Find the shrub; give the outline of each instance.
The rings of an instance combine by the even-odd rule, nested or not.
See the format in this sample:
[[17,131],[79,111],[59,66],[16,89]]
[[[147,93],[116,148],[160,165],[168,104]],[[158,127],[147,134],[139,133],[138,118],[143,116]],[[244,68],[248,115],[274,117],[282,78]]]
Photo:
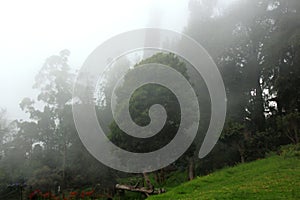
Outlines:
[[294,145],[290,144],[291,145],[286,145],[281,147],[280,150],[280,155],[285,158],[297,157],[300,158],[300,145],[298,144]]

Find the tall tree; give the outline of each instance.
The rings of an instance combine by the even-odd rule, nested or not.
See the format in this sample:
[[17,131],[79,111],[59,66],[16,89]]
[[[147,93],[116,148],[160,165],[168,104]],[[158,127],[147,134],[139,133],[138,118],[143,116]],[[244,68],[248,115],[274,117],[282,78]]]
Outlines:
[[[130,136],[122,131],[118,126],[114,120],[110,127],[111,132],[110,137],[111,141],[118,145],[120,147],[129,151],[141,153],[146,152],[150,152],[161,148],[170,142],[177,132],[181,119],[179,102],[174,94],[169,89],[157,84],[147,84],[137,89],[133,94],[132,94],[129,107],[132,120],[140,126],[144,126],[148,124],[150,119],[148,115],[149,109],[152,105],[157,104],[163,105],[167,113],[167,118],[166,123],[161,131],[157,134],[149,138],[137,138]],[[189,79],[185,63],[181,61],[178,57],[173,54],[158,53],[149,58],[146,59],[135,65],[134,68],[137,68],[144,64],[155,63],[163,64],[176,70],[188,79]],[[133,69],[130,69],[124,79],[124,84],[119,88],[117,88],[116,93],[118,105],[123,106],[123,96],[122,98],[124,88],[131,88],[133,83],[139,80],[144,80],[147,75]],[[194,112],[192,103],[190,107],[190,112]],[[189,168],[193,171],[193,166]]]
[[[40,94],[38,95],[37,99],[43,106],[42,110],[37,109],[34,104],[34,101],[27,98],[23,99],[20,105],[22,109],[30,114],[30,118],[34,121],[30,123],[26,122],[21,122],[20,125],[21,131],[28,133],[35,134],[30,136],[36,140],[35,142],[42,142],[47,159],[45,160],[45,164],[52,168],[61,165],[63,181],[65,181],[66,160],[67,148],[72,142],[76,133],[72,118],[71,109],[72,85],[74,76],[71,72],[68,63],[69,50],[64,50],[58,55],[49,57],[36,77],[36,81],[34,87],[35,88],[40,90]],[[30,128],[29,126],[35,126],[35,132],[26,129]]]

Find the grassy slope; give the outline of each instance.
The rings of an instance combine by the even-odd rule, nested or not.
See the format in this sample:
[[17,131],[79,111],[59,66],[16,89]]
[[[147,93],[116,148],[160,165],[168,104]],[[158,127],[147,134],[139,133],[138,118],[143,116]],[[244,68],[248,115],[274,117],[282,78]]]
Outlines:
[[161,195],[153,196],[149,199],[155,200],[156,199],[208,199],[267,199],[273,200],[280,199],[300,199],[300,159],[295,157],[291,158],[284,158],[280,156],[274,156],[269,158],[255,161],[250,163],[243,164],[230,168],[223,169],[207,176],[201,177],[173,188],[166,193]]

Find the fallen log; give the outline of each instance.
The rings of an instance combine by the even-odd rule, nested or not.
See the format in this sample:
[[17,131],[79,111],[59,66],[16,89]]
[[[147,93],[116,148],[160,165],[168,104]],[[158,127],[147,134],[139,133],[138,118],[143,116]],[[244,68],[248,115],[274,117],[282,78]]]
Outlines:
[[145,193],[147,196],[151,194],[160,194],[165,192],[165,189],[163,188],[155,189],[151,189],[144,187],[137,187],[128,185],[124,185],[118,184],[115,187],[116,189],[121,190],[125,190],[133,192],[138,192]]

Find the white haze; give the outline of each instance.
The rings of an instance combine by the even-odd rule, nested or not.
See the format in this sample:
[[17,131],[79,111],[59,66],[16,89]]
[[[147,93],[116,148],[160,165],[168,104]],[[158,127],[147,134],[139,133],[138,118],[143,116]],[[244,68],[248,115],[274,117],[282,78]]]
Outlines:
[[[89,0],[82,1],[66,0],[53,0],[49,1],[31,0],[10,0],[0,2],[0,89],[1,93],[0,104],[0,108],[6,108],[8,112],[8,119],[16,119],[27,118],[27,115],[20,110],[19,105],[20,101],[25,97],[29,97],[34,98],[37,92],[32,89],[34,78],[46,58],[64,49],[68,49],[71,51],[70,62],[71,66],[78,69],[92,50],[104,41],[112,36],[122,32],[134,29],[146,27],[159,27],[177,31],[181,31],[187,25],[188,17],[188,0],[108,0],[104,1],[97,0],[93,1]],[[149,14],[155,9],[161,12],[162,20],[160,24],[149,24]],[[220,0],[219,6],[225,6],[233,0]]]

